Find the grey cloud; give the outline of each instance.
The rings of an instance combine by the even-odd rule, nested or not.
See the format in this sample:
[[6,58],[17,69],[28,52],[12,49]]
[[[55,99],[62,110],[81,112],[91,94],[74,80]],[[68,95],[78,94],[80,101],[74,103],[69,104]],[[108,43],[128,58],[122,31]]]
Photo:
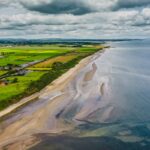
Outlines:
[[117,0],[116,3],[114,3],[113,7],[112,5],[112,10],[117,10],[126,8],[125,9],[140,7],[146,6],[150,5],[150,0]]
[[29,14],[21,14],[9,16],[6,15],[0,16],[0,29],[9,30],[20,30],[26,28],[30,28],[32,26],[46,25],[49,26],[55,25],[55,26],[70,25],[74,25],[78,24],[76,18],[72,17],[71,18],[67,16],[51,16],[41,15],[33,14],[27,13]]
[[68,14],[79,15],[83,15],[94,11],[93,8],[90,7],[86,2],[87,1],[77,0],[50,0],[52,1],[48,0],[50,1],[42,1],[38,3],[26,3],[25,1],[21,1],[21,3],[24,7],[25,8],[31,11],[36,11],[41,13],[50,14]]
[[3,7],[8,5],[8,0],[1,0],[0,3],[0,7]]

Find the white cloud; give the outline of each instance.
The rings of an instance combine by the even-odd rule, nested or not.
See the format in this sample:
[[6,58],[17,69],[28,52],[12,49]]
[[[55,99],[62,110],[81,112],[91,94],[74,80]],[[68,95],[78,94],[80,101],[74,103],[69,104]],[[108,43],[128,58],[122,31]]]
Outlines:
[[[71,9],[66,11],[63,7],[63,11],[58,13],[54,12],[43,13],[39,11],[34,11],[23,6],[23,2],[26,6],[30,6],[45,5],[49,4],[54,0],[0,0],[0,35],[2,36],[11,37],[9,36],[18,37],[16,36],[31,37],[29,36],[36,37],[68,37],[91,38],[101,38],[119,36],[128,36],[132,35],[139,36],[148,36],[149,32],[148,31],[150,23],[150,9],[148,5],[144,5],[149,1],[145,0],[141,1],[137,0],[128,0],[128,6],[130,3],[130,7],[127,7],[126,3],[121,0],[104,0],[77,0],[76,3],[82,1],[82,8],[89,8],[88,11],[80,12],[80,10],[71,11]],[[115,12],[112,8],[117,7],[118,7]],[[60,0],[63,2],[67,2],[67,0]],[[78,5],[75,6],[78,8]],[[72,0],[69,1],[72,2]]]

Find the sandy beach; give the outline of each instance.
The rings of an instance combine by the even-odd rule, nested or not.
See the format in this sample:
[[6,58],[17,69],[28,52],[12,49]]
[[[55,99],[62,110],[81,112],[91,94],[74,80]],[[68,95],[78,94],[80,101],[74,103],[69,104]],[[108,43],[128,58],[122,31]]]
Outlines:
[[[75,126],[83,123],[86,119],[94,110],[92,110],[92,106],[88,104],[85,108],[81,109],[77,114],[77,109],[81,107],[78,101],[82,90],[80,87],[75,87],[80,85],[76,82],[80,82],[80,77],[82,74],[82,84],[81,88],[84,88],[85,84],[94,78],[97,68],[94,60],[101,56],[103,52],[99,52],[82,60],[75,67],[71,69],[45,88],[40,92],[32,95],[28,97],[0,112],[0,117],[6,116],[4,120],[0,125],[0,146],[1,148],[5,146],[9,149],[15,148],[17,150],[22,146],[24,147],[21,149],[26,149],[34,143],[38,142],[38,138],[33,135],[43,133],[60,134],[67,131],[73,130]],[[91,67],[86,67],[89,65]],[[32,101],[35,100],[37,101]]]

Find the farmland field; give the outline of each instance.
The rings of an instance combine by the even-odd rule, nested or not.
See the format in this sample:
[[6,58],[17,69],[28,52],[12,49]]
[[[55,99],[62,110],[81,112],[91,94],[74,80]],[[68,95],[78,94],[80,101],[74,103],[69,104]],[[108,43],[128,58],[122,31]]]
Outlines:
[[22,98],[37,92],[43,88],[48,84],[72,67],[76,64],[83,58],[92,54],[103,48],[104,47],[98,44],[96,45],[82,45],[78,46],[74,45],[68,45],[62,44],[64,45],[55,44],[57,45],[40,45],[8,46],[1,46],[0,49],[0,105],[1,110],[13,103],[15,103]]
[[29,46],[7,47],[0,47],[0,56],[4,56],[1,58],[0,59],[0,66],[4,66],[8,64],[15,64],[20,65],[25,63],[32,62],[38,60],[42,60],[48,58],[53,57],[64,54],[65,53],[70,52],[74,49],[71,47],[60,47],[56,45],[57,46],[49,46],[45,45],[47,46]]

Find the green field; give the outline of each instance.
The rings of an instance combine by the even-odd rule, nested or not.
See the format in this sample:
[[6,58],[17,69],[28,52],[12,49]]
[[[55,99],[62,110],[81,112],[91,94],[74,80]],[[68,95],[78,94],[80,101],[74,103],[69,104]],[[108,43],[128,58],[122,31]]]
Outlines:
[[[7,80],[11,83],[5,86],[1,86],[0,89],[0,98],[1,102],[3,100],[7,100],[7,99],[19,94],[20,94],[26,90],[31,82],[34,81],[41,79],[39,78],[45,73],[43,72],[31,72],[27,74],[28,75],[22,76],[8,77]],[[18,81],[15,83],[13,83],[13,80],[16,78]]]
[[70,52],[75,49],[72,47],[60,47],[56,45],[57,46],[51,45],[47,45],[45,46],[29,46],[7,47],[0,47],[0,56],[3,56],[3,58],[0,58],[0,66],[4,66],[8,64],[15,64],[19,65],[34,61],[41,60],[48,58],[53,57],[64,54]]
[[[92,54],[98,51],[99,50],[104,48],[104,46],[98,45],[84,45],[79,47],[72,45],[46,45],[42,46],[38,45],[40,46],[18,46],[0,47],[0,61],[0,77],[2,77],[0,80],[0,110],[1,110],[13,103],[15,103],[21,99],[22,98],[32,94],[39,91],[58,77],[76,64],[83,58]],[[27,64],[30,65],[22,69],[22,65],[24,65]],[[3,77],[4,73],[8,75]],[[34,64],[29,64],[35,62],[37,62]],[[24,72],[21,75],[20,72]],[[16,69],[16,65],[18,69]]]

